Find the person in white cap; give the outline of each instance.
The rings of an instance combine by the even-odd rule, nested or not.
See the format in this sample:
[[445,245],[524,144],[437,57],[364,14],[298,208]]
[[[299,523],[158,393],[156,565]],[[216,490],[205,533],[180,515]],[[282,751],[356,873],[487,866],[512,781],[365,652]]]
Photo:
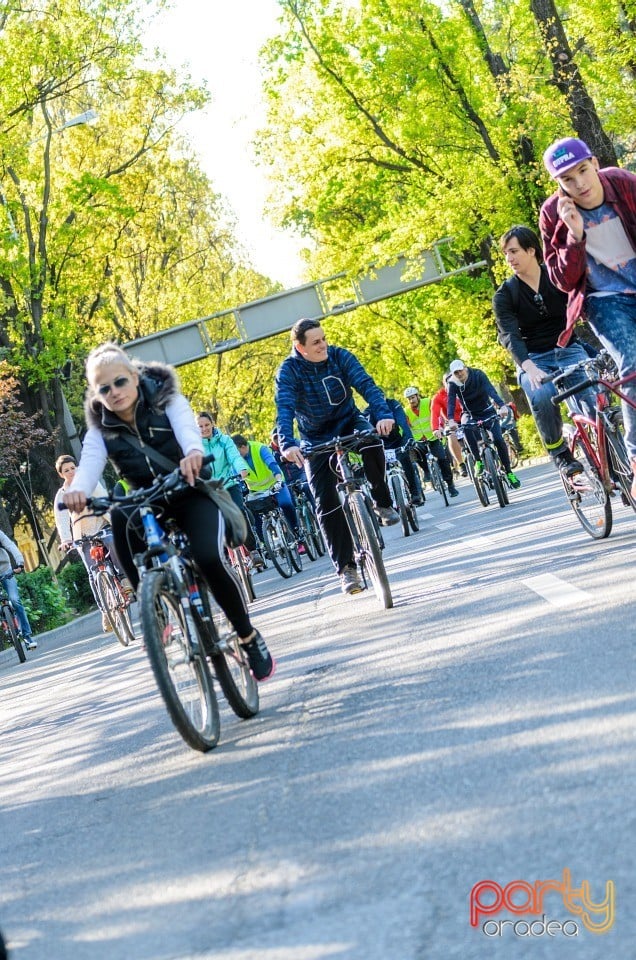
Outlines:
[[[458,425],[454,417],[456,400],[458,399],[462,408],[471,420],[485,422],[493,437],[494,442],[511,487],[518,488],[522,484],[511,468],[508,449],[503,438],[499,416],[508,413],[508,409],[485,373],[477,368],[468,368],[462,360],[456,359],[450,364],[449,371],[451,376],[448,381],[448,404],[447,409],[448,425],[451,429]],[[485,467],[479,457],[479,452],[476,429],[465,422],[464,427],[466,441],[475,459],[475,472],[480,476]]]
[[[601,169],[598,160],[584,141],[576,138],[564,138],[552,143],[544,153],[544,164],[549,174],[557,181],[558,189],[542,206],[539,222],[548,274],[554,284],[568,294],[567,325],[559,340],[560,345],[567,344],[577,320],[585,318],[615,361],[622,379],[636,372],[636,175],[626,170],[613,167]],[[634,473],[631,496],[636,497],[636,410],[622,402],[626,445]],[[623,387],[623,391],[636,404],[636,379]]]

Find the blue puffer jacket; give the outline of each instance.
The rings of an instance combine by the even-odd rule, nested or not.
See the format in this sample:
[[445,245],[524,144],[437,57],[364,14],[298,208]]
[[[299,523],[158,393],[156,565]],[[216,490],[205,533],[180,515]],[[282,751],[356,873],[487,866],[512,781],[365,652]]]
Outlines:
[[300,435],[303,440],[318,443],[352,432],[357,427],[362,429],[369,428],[353,400],[352,387],[370,404],[374,420],[393,418],[383,394],[354,355],[344,348],[329,346],[326,360],[318,363],[305,360],[294,347],[277,372],[275,398],[277,409],[277,426],[281,451],[297,444],[293,436],[293,419],[297,422]]

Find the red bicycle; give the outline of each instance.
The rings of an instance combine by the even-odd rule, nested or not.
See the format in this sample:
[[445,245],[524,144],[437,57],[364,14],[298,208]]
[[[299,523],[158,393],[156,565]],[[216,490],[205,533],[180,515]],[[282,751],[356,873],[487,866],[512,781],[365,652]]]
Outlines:
[[606,351],[601,351],[596,357],[583,360],[566,368],[562,372],[543,379],[554,381],[555,385],[574,373],[583,371],[587,376],[581,382],[555,395],[551,401],[556,405],[573,395],[591,387],[596,389],[594,419],[577,412],[569,413],[574,425],[568,438],[569,448],[584,469],[569,478],[560,475],[571,507],[586,532],[595,539],[605,539],[611,532],[613,520],[612,509],[612,497],[619,492],[623,504],[636,510],[636,502],[631,494],[633,476],[631,463],[623,437],[623,415],[616,398],[624,401],[636,410],[636,404],[620,389],[636,378],[636,373],[619,380],[612,358]]

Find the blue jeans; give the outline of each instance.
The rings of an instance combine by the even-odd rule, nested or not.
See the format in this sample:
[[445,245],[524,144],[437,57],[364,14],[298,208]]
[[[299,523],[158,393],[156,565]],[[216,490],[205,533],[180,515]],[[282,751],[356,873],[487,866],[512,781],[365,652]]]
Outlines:
[[[528,399],[535,422],[543,443],[551,456],[563,452],[566,446],[562,433],[563,423],[560,409],[552,404],[552,397],[556,395],[557,390],[552,382],[543,384],[537,390],[531,386],[528,376],[523,371],[518,370],[518,381]],[[588,354],[580,344],[574,344],[563,348],[557,347],[550,351],[529,353],[529,357],[544,373],[554,373],[562,370],[567,366],[588,358]],[[568,399],[567,404],[570,409],[576,412],[582,412],[594,418],[595,401],[593,391],[589,389]],[[568,378],[560,384],[560,389],[566,389],[585,379],[585,375],[581,373]]]
[[[293,532],[296,533],[298,528],[298,523],[296,511],[289,488],[285,483],[275,495],[278,505],[282,510]],[[254,518],[258,536],[262,541],[262,515],[258,512],[254,512]]]
[[[604,297],[588,297],[585,303],[586,316],[591,327],[612,357],[618,368],[620,379],[636,372],[636,295],[618,294]],[[625,429],[625,440],[628,453],[632,460],[636,460],[636,410],[623,401],[622,406]],[[636,403],[636,380],[622,388],[624,393]]]
[[24,607],[21,601],[16,577],[12,575],[2,581],[8,596],[14,607],[18,617],[21,631],[25,638],[30,638],[32,634],[32,630]]

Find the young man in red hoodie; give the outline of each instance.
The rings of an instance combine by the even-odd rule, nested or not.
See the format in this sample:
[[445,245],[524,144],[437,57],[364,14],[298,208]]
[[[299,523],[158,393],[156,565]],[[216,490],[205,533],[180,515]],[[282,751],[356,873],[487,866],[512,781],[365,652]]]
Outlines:
[[[544,154],[544,164],[549,174],[557,181],[558,189],[542,206],[540,224],[546,266],[551,280],[558,288],[568,293],[567,327],[559,339],[560,345],[566,345],[577,321],[583,316],[616,362],[621,379],[636,372],[636,175],[626,170],[612,167],[601,170],[598,160],[584,141],[576,138],[564,138],[550,145]],[[631,495],[636,497],[636,410],[623,402],[626,444],[634,475]],[[622,389],[636,403],[636,380]]]

